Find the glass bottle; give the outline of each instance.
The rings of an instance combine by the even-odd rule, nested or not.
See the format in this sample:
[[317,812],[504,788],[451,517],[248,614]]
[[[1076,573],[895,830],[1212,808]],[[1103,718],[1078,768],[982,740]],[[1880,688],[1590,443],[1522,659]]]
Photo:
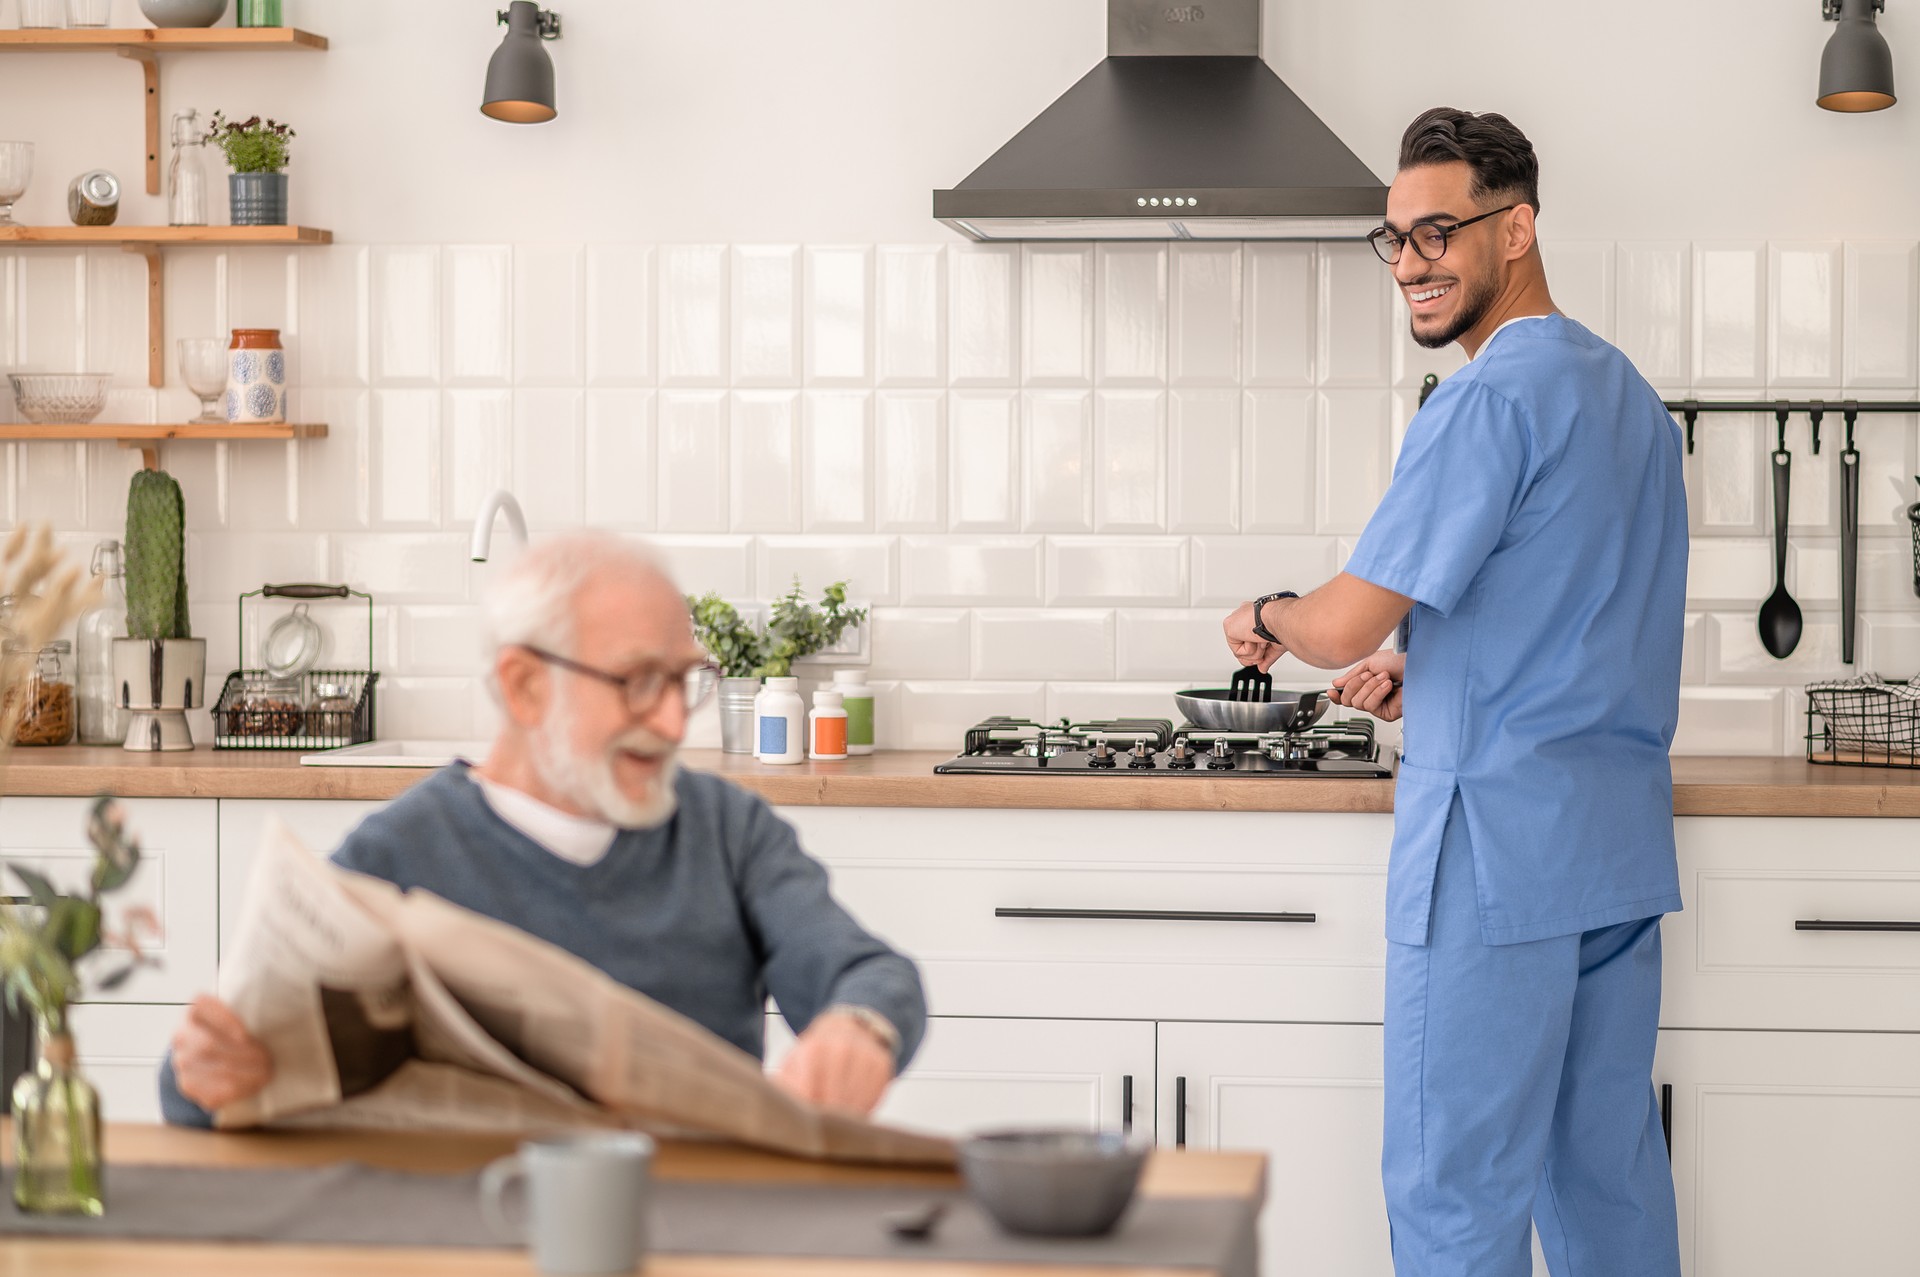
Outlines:
[[169,224],[176,226],[208,225],[209,181],[205,136],[199,125],[197,111],[190,109],[174,115],[172,122],[172,154],[170,158],[167,185]]
[[99,1216],[104,1213],[99,1101],[97,1092],[78,1071],[73,1040],[63,1025],[54,1030],[44,1018],[38,1023],[40,1048],[37,1067],[19,1077],[11,1094],[16,1174],[14,1186],[14,1201],[22,1211]]
[[79,617],[75,631],[79,742],[84,745],[122,745],[131,714],[117,705],[112,669],[113,640],[127,637],[124,572],[119,541],[109,539],[100,542],[93,553],[92,572],[103,581],[99,602]]

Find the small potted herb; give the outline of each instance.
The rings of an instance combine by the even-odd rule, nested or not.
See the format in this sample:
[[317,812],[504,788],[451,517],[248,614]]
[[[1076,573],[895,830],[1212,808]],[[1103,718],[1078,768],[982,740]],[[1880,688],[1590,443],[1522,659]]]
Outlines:
[[733,605],[713,593],[687,599],[697,638],[722,670],[719,692],[723,751],[733,753],[753,753],[753,704],[763,678],[788,676],[792,662],[834,645],[849,626],[864,622],[867,610],[848,607],[845,581],[828,585],[817,605],[804,600],[797,578],[790,590],[773,604],[770,621],[763,630],[748,623]]
[[288,180],[285,170],[289,162],[289,141],[297,135],[290,126],[256,116],[242,122],[229,121],[221,111],[214,112],[206,140],[220,148],[234,172],[229,177],[231,220],[233,225],[286,225],[288,221]]

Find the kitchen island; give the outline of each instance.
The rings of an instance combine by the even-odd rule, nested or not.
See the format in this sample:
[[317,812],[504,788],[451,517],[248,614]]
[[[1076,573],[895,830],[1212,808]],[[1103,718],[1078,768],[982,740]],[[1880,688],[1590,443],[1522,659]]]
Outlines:
[[[1259,1150],[1269,1155],[1268,1265],[1335,1277],[1386,1277],[1387,1237],[1378,1186],[1384,883],[1391,835],[1392,783],[1357,779],[1110,775],[935,776],[944,753],[891,752],[845,762],[773,767],[711,751],[688,751],[688,766],[722,773],[766,797],[831,870],[835,892],[867,925],[919,960],[934,1017],[924,1049],[886,1102],[887,1117],[951,1131],[1014,1121],[1133,1127],[1165,1146]],[[1669,1126],[1690,1276],[1906,1271],[1914,1241],[1909,1204],[1920,1197],[1920,1165],[1895,1153],[1920,1139],[1920,772],[1816,766],[1794,758],[1675,758],[1676,825],[1686,910],[1664,921],[1665,976],[1656,1090]],[[70,748],[17,751],[7,777],[0,850],[69,877],[85,866],[81,828],[88,794],[121,793],[152,858],[129,893],[159,910],[168,930],[162,964],[75,1015],[81,1049],[114,1117],[150,1116],[153,1070],[186,1000],[212,983],[267,818],[281,818],[318,851],[426,774],[416,770],[301,767],[294,756],[209,751],[168,756]],[[785,1028],[770,1018],[770,1054],[786,1049]]]

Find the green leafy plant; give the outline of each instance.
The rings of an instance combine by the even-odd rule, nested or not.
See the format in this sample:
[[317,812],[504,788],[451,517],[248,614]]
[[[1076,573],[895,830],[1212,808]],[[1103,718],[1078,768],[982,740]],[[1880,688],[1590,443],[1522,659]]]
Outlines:
[[184,567],[184,502],[178,483],[163,470],[136,470],[129,489],[126,531],[126,582],[128,635],[132,638],[150,640],[191,638]]
[[774,602],[767,627],[755,630],[727,601],[712,593],[686,599],[695,625],[696,636],[727,677],[781,677],[790,674],[792,662],[830,647],[840,639],[848,627],[866,620],[867,609],[848,607],[846,581],[828,585],[817,604],[806,601],[797,577],[789,591]]
[[126,949],[129,955],[96,983],[105,991],[124,983],[139,967],[153,962],[139,947],[139,934],[158,930],[150,909],[129,910],[127,934],[109,938],[103,927],[102,897],[124,886],[138,866],[141,854],[138,840],[127,833],[118,803],[104,795],[92,805],[87,832],[97,854],[85,894],[61,894],[43,874],[11,861],[7,867],[28,889],[30,905],[26,909],[0,897],[0,976],[8,1009],[17,1014],[23,1002],[50,1034],[66,1033],[68,1007],[81,991],[78,963],[111,938]]
[[289,140],[298,135],[290,126],[256,116],[242,122],[228,121],[222,111],[215,111],[205,140],[219,147],[236,173],[278,173],[289,165]]

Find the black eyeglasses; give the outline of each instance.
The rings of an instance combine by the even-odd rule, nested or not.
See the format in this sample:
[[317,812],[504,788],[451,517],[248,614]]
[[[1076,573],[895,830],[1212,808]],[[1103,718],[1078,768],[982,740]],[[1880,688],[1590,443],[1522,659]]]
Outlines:
[[1397,264],[1402,255],[1404,244],[1411,242],[1417,255],[1427,261],[1437,261],[1445,254],[1450,236],[1465,228],[1498,214],[1516,208],[1519,204],[1511,204],[1464,220],[1446,225],[1430,222],[1416,222],[1404,236],[1383,225],[1369,233],[1368,240],[1382,261],[1390,265]]
[[699,663],[676,673],[655,665],[646,665],[626,674],[619,674],[595,668],[537,647],[522,644],[523,649],[542,661],[584,676],[621,688],[630,714],[637,717],[647,714],[657,706],[669,685],[679,680],[685,707],[690,712],[704,704],[718,687],[719,667],[711,662]]

